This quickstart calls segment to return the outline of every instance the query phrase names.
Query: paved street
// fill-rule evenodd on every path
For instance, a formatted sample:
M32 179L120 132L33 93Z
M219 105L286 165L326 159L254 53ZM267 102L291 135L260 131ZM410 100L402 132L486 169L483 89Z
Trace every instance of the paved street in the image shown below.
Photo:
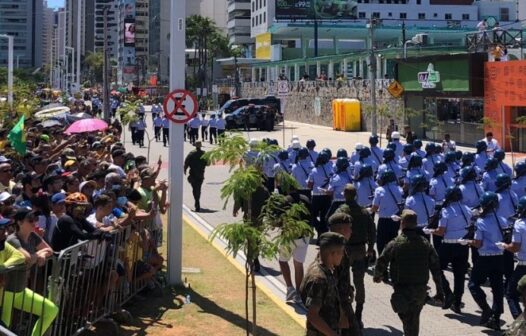
M421 335L497 335L499 334L476 326L479 318L479 312L467 288L463 299L465 306L463 315L457 315L450 311L444 311L440 308L426 305L422 313L421 326ZM393 312L390 305L391 288L384 284L373 284L371 276L366 275L366 302L364 314L364 321L366 328L366 335L402 335L401 328L401 323L398 318ZM228 167L218 165L207 168L201 203L203 210L198 215L212 226L232 221L232 201L228 204L225 210L219 196L221 187L228 176ZM317 140L319 150L326 146L334 151L343 146L350 154L356 143L360 142L367 144L369 133L350 133L336 132L329 128L292 122L287 122L285 139L287 145L293 134L299 136L302 143L311 137ZM162 142L157 143L153 140L150 155L150 161L155 162L160 154L165 161L168 157L168 148L162 146ZM257 132L243 133L248 137L259 138L268 137L277 138L282 145L283 139L282 130L279 125L276 131L269 133ZM279 281L283 281L279 274L277 261L263 261L263 265L268 273L276 276ZM129 133L125 135L127 149L137 155L147 155L147 149L132 145ZM193 200L190 186L185 179L184 186L184 202L188 208L193 208ZM316 253L316 247L310 246L307 260L307 264L312 261ZM505 313L502 317L508 324L512 319L505 303ZM161 173L161 178L167 178L167 163ZM152 137L151 119L147 115L148 129ZM185 143L185 156L192 148L191 144ZM209 144L204 142L204 151L209 150L213 147ZM508 154L507 161L512 161ZM451 277L448 271L447 277ZM490 290L486 288L488 295Z

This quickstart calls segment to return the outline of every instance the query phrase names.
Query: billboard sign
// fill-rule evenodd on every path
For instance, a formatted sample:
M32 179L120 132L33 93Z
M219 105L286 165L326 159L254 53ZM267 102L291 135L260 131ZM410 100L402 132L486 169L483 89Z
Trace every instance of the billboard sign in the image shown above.
M127 47L134 47L135 45L135 34L136 28L134 19L125 19L124 24L124 46Z
M270 60L271 58L271 43L272 37L271 33L262 33L264 34L257 35L256 38L256 58L259 59L265 59Z
M353 20L357 18L357 13L358 3L354 0L276 0L276 19L289 20L310 20L314 19L323 20Z

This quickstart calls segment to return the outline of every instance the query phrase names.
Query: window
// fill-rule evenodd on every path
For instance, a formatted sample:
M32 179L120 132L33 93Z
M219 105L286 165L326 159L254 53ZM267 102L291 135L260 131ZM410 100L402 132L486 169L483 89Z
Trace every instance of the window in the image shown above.
M254 13L255 9L255 3L256 2L252 1L252 10Z
M425 20L426 18L426 14L424 13L419 13L418 15L418 19L421 20Z
M266 0L263 0L263 6L266 7Z
M252 17L252 24L251 22L253 28L255 25L255 19L256 18Z
M500 21L510 21L509 12L509 8L502 8L501 6L500 11Z
M371 18L374 18L379 19L380 17L380 13L378 12L374 12L371 14Z
M364 12L359 12L358 14L358 18L361 19L365 19L366 17L366 13Z
M462 14L462 20L470 20L470 15L468 14Z
M255 19L256 17L256 26L259 25L259 21L258 18L260 17L256 16Z
M399 17L401 18L399 19L407 19L407 13L400 13Z
M421 0L417 0L416 3L417 5L421 5Z
M392 17L392 12L389 12L388 15L388 17Z
M264 12L263 15L263 23L266 23L266 12Z
M435 12L433 15L434 18L437 18L438 16L437 12L436 14Z
M452 14L447 13L446 15L445 13L445 20L452 20Z

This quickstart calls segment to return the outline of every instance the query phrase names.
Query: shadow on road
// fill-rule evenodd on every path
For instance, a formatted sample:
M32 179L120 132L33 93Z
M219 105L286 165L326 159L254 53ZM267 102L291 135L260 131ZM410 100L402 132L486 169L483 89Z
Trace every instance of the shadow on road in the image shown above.
M196 212L199 213L214 213L218 212L217 210L202 208L198 211Z
M363 333L364 336L402 336L403 334L401 331L393 327L389 326L385 326L385 328L389 329L389 330L374 328L364 328Z

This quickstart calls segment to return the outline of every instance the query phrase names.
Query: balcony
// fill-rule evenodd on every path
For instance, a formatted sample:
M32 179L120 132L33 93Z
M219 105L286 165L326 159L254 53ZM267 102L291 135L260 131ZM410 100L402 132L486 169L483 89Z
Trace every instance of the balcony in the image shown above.
M524 44L522 30L491 30L493 31L488 31L466 34L466 46L469 52L486 52L496 45L500 45L509 48L521 48Z

